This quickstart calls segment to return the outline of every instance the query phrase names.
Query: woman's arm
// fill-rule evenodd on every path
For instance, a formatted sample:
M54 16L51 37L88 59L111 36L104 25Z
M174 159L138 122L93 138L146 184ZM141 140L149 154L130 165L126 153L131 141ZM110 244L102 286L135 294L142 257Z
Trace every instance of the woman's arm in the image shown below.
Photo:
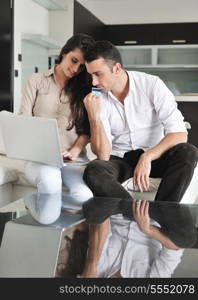
M37 95L36 78L36 74L32 74L29 78L23 90L21 102L20 111L19 113L23 115L28 115L32 116L33 114L33 107L34 107Z
M81 152L89 142L90 139L89 136L85 135L80 135L75 142L69 151L65 151L62 153L63 157L68 159L70 160L74 160L78 157Z

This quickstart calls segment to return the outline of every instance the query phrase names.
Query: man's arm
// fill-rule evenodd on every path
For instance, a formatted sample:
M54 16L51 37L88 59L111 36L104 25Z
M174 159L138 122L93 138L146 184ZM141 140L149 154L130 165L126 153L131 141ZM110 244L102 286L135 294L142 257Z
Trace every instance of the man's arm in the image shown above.
M84 269L82 275L81 273L81 277L86 278L93 278L98 277L97 269L97 265L101 256L103 248L104 245L109 233L110 229L110 223L109 219L107 219L101 224L94 225L90 225L89 232L89 245Z
M149 203L148 201L144 201L138 200L140 201L133 201L133 214L134 218L138 225L141 231L151 237L159 241L162 245L168 249L177 250L181 249L176 245L164 234L155 226L151 225L150 224L149 207Z
M149 184L149 178L151 167L151 161L161 157L162 154L177 144L182 143L187 141L187 133L184 121L182 120L184 119L180 111L178 110L174 95L172 93L161 79L157 78L155 81L154 85L151 86L150 94L150 100L152 101L153 107L164 129L164 138L154 147L141 156L140 160L137 165L135 170L135 174L133 182L141 191L148 190Z
M90 125L91 137L91 148L94 154L96 154L98 159L105 160L109 160L110 155L111 151L111 145L105 131L102 120L101 119L101 112L100 101L99 97L95 96L94 94L90 93L85 97L84 102L88 115Z
M133 214L136 221L141 231L153 238L157 240L162 244L162 248L156 255L147 274L146 278L151 278L155 277L156 278L171 277L172 274L177 266L180 262L183 254L183 249L181 249L176 245L165 235L160 231L157 227L150 225L150 219L148 211L149 207L149 202L145 201L137 202L133 201Z
M149 186L149 177L151 169L151 162L156 159L160 158L165 152L174 146L180 143L184 143L187 142L187 133L185 132L178 132L176 133L170 133L168 134L161 140L159 144L152 148L142 154L136 166L133 177L133 182L134 186L139 188L141 192L148 190Z

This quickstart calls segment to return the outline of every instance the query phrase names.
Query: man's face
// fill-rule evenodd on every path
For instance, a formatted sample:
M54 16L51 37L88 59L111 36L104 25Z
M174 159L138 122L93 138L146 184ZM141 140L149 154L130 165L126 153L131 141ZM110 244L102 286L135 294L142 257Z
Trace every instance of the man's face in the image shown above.
M106 62L103 58L99 58L89 63L85 63L88 73L90 73L92 77L92 82L93 86L95 86L99 88L104 92L112 91L115 81L114 66L112 70L111 69L111 68Z

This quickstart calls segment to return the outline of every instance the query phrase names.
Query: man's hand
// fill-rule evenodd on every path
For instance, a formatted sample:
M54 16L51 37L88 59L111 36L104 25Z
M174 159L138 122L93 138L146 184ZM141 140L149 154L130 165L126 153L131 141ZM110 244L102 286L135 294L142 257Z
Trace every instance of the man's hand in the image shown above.
M135 201L133 201L133 203L132 207L134 220L136 221L141 231L151 237L157 240L165 247L169 249L176 250L181 249L167 236L163 233L161 232L160 228L156 227L157 226L150 225L149 206L149 201L139 200Z
M149 208L149 203L148 201L138 200L137 201L133 201L133 207L132 205L133 213L134 218L138 225L140 229L143 233L148 234L150 233L150 223Z
M133 180L133 184L134 188L140 190L141 192L146 191L149 189L150 181L149 183L149 178L151 170L151 160L149 156L146 152L145 153L141 155L139 160L134 171Z
M89 120L99 120L100 118L100 112L101 110L100 105L100 101L99 97L98 97L92 93L89 93L84 99L83 101L88 114Z

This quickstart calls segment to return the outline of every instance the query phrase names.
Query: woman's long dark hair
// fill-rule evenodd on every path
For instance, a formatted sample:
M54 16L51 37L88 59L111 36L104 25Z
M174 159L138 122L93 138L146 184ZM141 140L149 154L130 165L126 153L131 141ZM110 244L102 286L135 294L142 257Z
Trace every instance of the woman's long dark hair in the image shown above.
M92 82L91 77L86 70L85 66L84 69L77 75L68 80L64 88L65 92L69 95L70 99L71 114L70 118L70 122L67 130L71 130L75 125L76 131L78 135L85 134L89 135L90 131L87 113L85 107L83 103L83 99L91 90ZM58 65L62 61L63 55L75 50L76 49L80 49L84 56L88 48L95 42L93 38L86 34L80 33L71 37L66 43L63 47L61 51L57 60Z

